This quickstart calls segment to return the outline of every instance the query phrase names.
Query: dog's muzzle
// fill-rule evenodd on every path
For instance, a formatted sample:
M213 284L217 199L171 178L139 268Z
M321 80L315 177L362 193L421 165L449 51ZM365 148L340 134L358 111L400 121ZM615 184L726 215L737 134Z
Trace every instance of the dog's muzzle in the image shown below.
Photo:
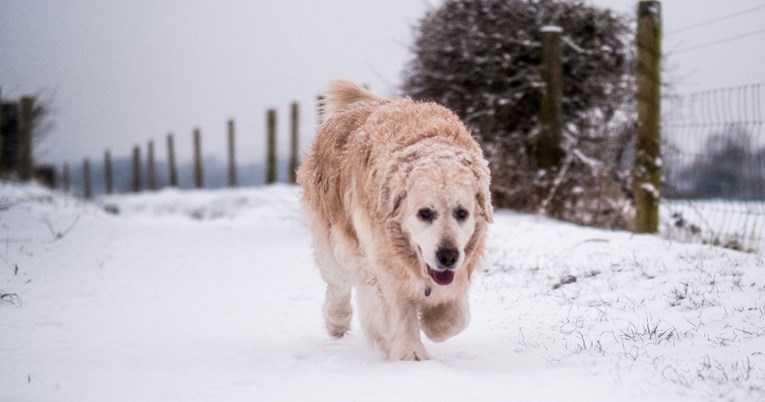
M460 253L458 249L453 247L439 247L436 252L436 259L438 266L438 270L428 266L428 273L435 282L439 285L445 286L451 284L454 279L455 273L454 269L460 256Z

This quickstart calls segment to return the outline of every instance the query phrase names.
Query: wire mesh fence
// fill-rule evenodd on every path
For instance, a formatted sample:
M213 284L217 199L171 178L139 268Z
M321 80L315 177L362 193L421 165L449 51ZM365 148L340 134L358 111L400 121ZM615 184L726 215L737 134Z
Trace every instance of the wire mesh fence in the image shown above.
M763 128L765 82L749 85L724 88L678 95L664 99L665 107L663 130L664 167L666 178L662 203L664 229L671 237L697 240L744 250L765 252L765 138Z

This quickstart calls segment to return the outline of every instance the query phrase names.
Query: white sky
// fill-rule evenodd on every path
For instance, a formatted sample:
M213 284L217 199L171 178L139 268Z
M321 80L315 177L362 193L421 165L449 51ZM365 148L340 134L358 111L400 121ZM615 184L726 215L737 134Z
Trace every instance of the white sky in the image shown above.
M42 91L53 96L56 125L38 160L77 163L84 157L99 159L108 147L115 156L128 155L134 145L153 140L158 143L158 155L164 155L164 137L174 131L180 161L191 157L191 133L194 126L202 129L204 154L224 157L226 119L236 118L239 161L262 160L266 108L279 108L280 148L286 152L287 108L292 100L300 101L303 114L301 132L305 148L313 134L315 117L314 99L330 79L344 78L370 85L374 91L385 95L396 94L404 64L411 58L408 48L412 40L412 28L428 7L439 4L441 0L261 0L257 1L103 0L0 0L0 86L4 99ZM765 29L765 8L689 31L669 34L674 30L719 17L765 5L765 0L672 0L663 2L665 39L664 50L671 55L665 77L683 91L765 82L765 32L714 46L683 52L685 48ZM634 14L635 0L589 0L595 4Z

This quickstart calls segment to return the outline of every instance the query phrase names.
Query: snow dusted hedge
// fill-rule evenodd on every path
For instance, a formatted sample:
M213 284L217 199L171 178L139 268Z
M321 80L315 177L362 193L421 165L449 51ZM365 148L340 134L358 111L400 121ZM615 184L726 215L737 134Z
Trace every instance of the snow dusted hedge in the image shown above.
M432 100L447 106L460 115L480 141L492 166L494 205L525 211L545 213L574 222L598 226L623 228L627 226L629 179L628 169L622 161L631 134L634 118L629 106L634 97L634 81L631 68L634 27L627 17L577 1L531 0L446 0L441 6L428 12L417 28L413 51L415 56L404 72L404 93L414 98ZM565 130L563 147L567 154L560 169L546 171L537 169L531 147L540 129L539 115L542 83L540 71L541 50L540 31L550 25L562 27L563 32L564 120Z

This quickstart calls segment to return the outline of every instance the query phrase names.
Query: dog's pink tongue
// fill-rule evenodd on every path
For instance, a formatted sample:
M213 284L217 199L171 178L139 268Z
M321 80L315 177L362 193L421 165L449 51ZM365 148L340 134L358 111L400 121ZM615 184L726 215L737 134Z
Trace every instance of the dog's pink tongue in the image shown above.
M437 271L429 268L428 271L433 280L439 285L445 286L451 284L454 278L454 271L452 270Z

